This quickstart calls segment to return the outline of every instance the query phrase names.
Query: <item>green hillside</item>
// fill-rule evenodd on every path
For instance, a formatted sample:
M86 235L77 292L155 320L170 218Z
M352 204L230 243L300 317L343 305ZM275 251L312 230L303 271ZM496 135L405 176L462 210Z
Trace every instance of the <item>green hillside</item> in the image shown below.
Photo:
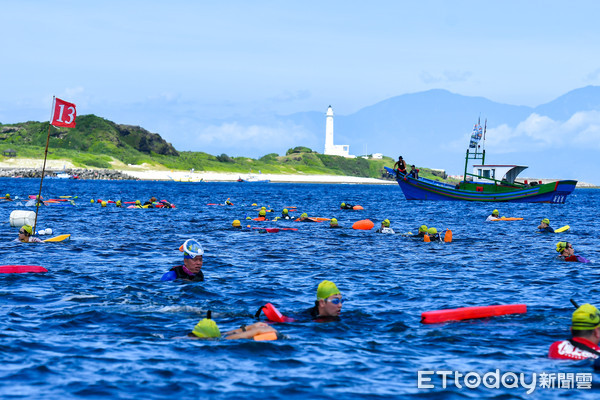
M156 133L152 133L138 126L120 125L94 115L77 116L76 128L51 128L48 159L67 159L80 168L94 167L99 168L126 168L127 164L139 165L145 163L157 169L170 169L246 173L250 171L268 173L295 174L299 173L340 175L381 178L384 166L393 166L394 160L388 156L378 160L358 158L351 159L337 156L322 155L302 146L287 150L287 155L268 154L258 159L243 157L230 157L225 154L215 156L202 152L178 151ZM43 158L49 122L30 122L14 124L0 124L0 152L10 149L17 151L17 157L34 158ZM421 169L421 176L434 177L427 170Z

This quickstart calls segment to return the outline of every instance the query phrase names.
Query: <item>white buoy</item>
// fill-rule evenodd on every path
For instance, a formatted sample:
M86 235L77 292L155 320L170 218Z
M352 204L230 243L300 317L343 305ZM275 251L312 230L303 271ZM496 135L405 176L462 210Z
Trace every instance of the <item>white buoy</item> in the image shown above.
M21 227L24 225L29 225L33 227L35 223L36 213L32 211L18 210L13 210L10 215L10 227Z

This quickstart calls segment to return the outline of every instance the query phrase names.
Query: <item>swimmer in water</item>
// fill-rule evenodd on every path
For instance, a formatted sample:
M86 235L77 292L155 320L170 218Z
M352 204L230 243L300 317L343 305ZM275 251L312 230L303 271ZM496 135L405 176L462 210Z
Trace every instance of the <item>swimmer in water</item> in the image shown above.
M178 279L181 279L194 282L204 281L203 273L201 269L203 265L203 257L204 251L201 245L195 239L189 239L182 245L184 262L183 265L176 266L171 269L161 277L161 281L170 281Z
M341 228L343 227L339 226L338 221L336 218L332 218L330 221L330 228Z
M539 232L542 233L546 233L546 232L550 233L554 233L554 229L551 227L550 226L550 220L547 218L543 218L538 228Z
M354 206L348 203L343 202L342 204L341 202L340 209L353 209Z
M335 321L340 319L339 315L340 315L344 300L337 286L332 281L324 280L318 285L317 292L317 299L314 306L308 310L308 312L312 318L320 322Z
M382 220L380 228L376 230L376 233L382 233L391 234L395 233L393 229L390 227L390 223L389 219Z
M198 322L192 332L188 333L187 337L193 339L199 339L222 338L226 340L245 339L253 339L258 341L263 340L276 340L280 337L277 331L270 325L262 322L258 322L250 325L243 325L239 328L228 331L222 336L219 328L215 321L211 319L211 312L207 311L207 317Z
M600 348L598 345L600 341L600 314L597 308L590 304L586 303L575 310L572 316L571 331L572 339L554 342L550 347L548 357L555 359L582 360L585 359L598 359L600 356Z
M291 219L291 215L290 217L288 209L283 209L282 214L280 218L280 219L284 219L287 220Z
M495 210L493 210L492 214L487 217L486 221L493 221L499 219L499 212L496 208Z
M42 240L36 237L32 237L33 228L29 225L25 225L21 227L19 231L18 238L14 240L14 242L31 243L44 243Z

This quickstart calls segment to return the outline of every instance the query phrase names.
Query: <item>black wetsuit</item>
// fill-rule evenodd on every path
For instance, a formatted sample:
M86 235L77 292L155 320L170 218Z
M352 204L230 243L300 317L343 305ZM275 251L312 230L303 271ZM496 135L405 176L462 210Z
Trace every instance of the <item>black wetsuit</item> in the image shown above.
M281 219L285 219L288 220L293 218L288 215L290 214L281 214L283 215L279 218Z
M345 204L345 206L342 206L339 208L344 209L353 209L354 206L350 204Z
M552 227L548 226L542 229L541 227L539 230L540 233L546 233L546 232L550 233L554 233L554 229Z
M190 275L185 272L182 265L174 267L170 269L170 271L174 271L176 274L178 279L182 279L191 281L196 282L200 281L204 281L204 277L202 271L198 271L195 275Z
M318 306L316 305L305 311L307 312L304 312L309 314L312 320L316 322L324 322L339 321L341 320L339 316L319 316L318 310Z

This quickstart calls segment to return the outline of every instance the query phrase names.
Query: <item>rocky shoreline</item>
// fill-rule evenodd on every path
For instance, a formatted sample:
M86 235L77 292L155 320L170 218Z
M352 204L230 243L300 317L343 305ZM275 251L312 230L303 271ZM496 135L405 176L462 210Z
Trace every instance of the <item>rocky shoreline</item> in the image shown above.
M63 170L50 169L45 171L44 178L59 178L58 174L66 174L77 179L92 180L139 180L139 178L134 177L118 170L100 169L86 169L68 168ZM29 178L41 178L41 169L23 168L8 168L0 168L0 177Z

